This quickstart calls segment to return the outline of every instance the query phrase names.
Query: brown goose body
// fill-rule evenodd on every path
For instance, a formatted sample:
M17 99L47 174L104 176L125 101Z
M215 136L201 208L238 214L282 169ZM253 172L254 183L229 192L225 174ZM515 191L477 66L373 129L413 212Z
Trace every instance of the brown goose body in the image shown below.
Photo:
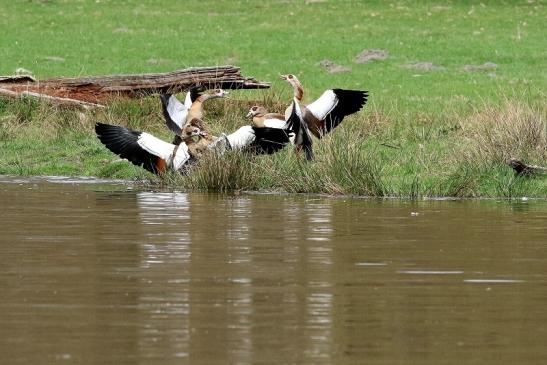
M218 97L220 97L213 94L202 94L194 101L193 102L189 109L189 110L187 118L187 123L192 120L195 119L203 119L204 113L204 109L203 105L205 101Z
M257 128L284 128L286 119L283 114L277 113L269 113L264 107L260 106L254 106L250 108L250 109L246 117L252 119L252 125Z
M306 124L309 130L316 138L320 139L325 134L324 129L324 123L313 115L304 105L300 105L303 120ZM286 108L284 117L288 118L292 114L293 103Z

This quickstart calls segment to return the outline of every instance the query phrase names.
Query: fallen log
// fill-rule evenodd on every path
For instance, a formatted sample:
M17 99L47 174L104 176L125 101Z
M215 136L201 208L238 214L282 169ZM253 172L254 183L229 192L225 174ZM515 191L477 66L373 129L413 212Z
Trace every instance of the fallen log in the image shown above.
M48 101L69 104L77 105L81 104L86 107L95 106L100 106L113 97L123 97L136 98L155 93L174 93L187 90L193 86L201 85L205 88L246 89L269 88L269 83L258 81L251 77L242 76L238 67L232 66L216 66L191 68L164 73L135 74L131 75L116 75L81 77L65 77L34 81L32 78L14 76L0 77L0 89L4 89L0 95L14 97L7 92L12 92L16 95L37 97Z
M510 158L507 162L508 165L512 167L517 175L526 176L530 176L534 175L538 173L547 173L547 167L543 167L535 165L529 165L522 162L522 161L515 158Z

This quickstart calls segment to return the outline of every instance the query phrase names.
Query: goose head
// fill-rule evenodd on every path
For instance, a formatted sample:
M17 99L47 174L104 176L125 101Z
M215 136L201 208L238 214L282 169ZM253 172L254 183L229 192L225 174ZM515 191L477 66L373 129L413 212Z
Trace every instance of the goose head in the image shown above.
M196 137L198 138L201 137L207 137L208 133L204 130L203 122L202 120L197 118L193 118L190 122L186 124L184 128L183 127L182 136L183 140L193 140L195 136Z
M256 105L252 107L251 107L247 115L246 114L246 118L252 118L258 115L268 114L265 108L261 106L256 106Z
M213 89L210 94L210 98L228 98L228 94L230 93L222 89Z
M280 79L286 81L290 84L294 86L300 85L300 82L297 77L293 74L288 74L284 75L280 75Z

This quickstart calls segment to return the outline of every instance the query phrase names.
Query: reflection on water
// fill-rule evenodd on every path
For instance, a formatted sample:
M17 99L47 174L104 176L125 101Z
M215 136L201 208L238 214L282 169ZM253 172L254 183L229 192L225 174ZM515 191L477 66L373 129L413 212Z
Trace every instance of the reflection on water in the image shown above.
M3 364L72 363L244 364L261 363L335 364L360 363L407 364L471 363L482 364L543 364L547 359L545 343L547 312L547 202L449 201L412 202L253 195L231 196L173 192L135 191L118 182L65 180L0 178L0 201L2 205L0 275L3 290L0 299L0 351Z

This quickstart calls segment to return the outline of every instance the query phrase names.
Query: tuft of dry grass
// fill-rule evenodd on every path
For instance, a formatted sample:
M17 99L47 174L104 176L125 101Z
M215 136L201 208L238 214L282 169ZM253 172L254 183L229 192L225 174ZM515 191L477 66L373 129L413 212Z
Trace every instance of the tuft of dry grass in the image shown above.
M467 160L482 161L486 163L504 163L511 157L523 159L531 163L544 164L547 159L547 109L518 103L507 103L501 107L487 106L483 110L463 119L460 123L465 144L460 151Z

